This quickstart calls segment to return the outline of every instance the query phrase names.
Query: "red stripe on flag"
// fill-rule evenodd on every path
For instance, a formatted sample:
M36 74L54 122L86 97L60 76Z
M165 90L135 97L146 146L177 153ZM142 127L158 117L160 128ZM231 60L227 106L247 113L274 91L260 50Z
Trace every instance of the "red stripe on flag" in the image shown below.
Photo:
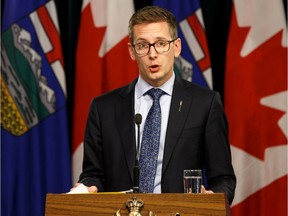
M64 60L63 60L61 43L59 35L57 30L45 6L41 6L37 11L37 13L44 29L51 42L53 46L53 48L50 52L46 53L46 56L50 64L57 60L60 60L62 65L64 65Z
M210 68L211 65L210 60L208 47L206 37L205 31L204 30L195 13L191 16L187 18L188 22L190 25L201 47L205 57L198 61L199 68L200 68L202 72L209 68Z

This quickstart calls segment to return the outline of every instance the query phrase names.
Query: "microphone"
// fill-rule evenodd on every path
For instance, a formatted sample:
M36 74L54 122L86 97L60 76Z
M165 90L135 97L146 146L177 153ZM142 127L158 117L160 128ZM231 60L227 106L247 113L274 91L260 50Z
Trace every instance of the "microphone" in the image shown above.
M134 170L134 176L133 189L133 193L139 193L139 174L140 170L139 165L139 160L140 138L140 125L142 121L142 115L139 113L137 113L134 118L135 123L137 126L137 141L136 154Z

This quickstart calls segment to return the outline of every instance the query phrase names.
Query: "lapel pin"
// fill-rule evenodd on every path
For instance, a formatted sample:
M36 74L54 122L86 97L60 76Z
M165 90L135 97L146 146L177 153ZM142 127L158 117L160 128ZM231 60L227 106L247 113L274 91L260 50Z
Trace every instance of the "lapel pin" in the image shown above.
M182 107L182 100L181 100L179 105L179 109L178 112L180 112Z

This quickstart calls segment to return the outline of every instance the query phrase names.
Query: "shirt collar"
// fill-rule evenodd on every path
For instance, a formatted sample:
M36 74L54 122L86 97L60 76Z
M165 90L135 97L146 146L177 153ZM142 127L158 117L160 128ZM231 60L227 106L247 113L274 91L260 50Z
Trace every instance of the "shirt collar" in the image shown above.
M152 86L142 79L142 78L139 74L138 80L135 87L135 95L138 100L141 96L143 96L145 92L147 92L149 89L154 88L156 88ZM170 79L163 84L163 85L159 87L160 89L166 92L166 94L170 95L171 96L172 94L175 77L174 71Z

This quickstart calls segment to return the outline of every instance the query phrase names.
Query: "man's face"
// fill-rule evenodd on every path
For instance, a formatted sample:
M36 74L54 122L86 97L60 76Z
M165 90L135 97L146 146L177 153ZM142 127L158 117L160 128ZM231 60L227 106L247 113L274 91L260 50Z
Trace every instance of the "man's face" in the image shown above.
M136 61L139 69L140 76L148 83L153 86L158 87L164 84L173 74L174 58L179 56L181 51L181 41L178 37L178 39L170 43L170 48L167 52L161 53L157 53L153 46L151 46L148 54L144 55L138 55L130 43L128 45L131 58ZM133 43L136 44L140 43L147 42L151 44L160 41L170 41L176 38L171 38L168 24L165 22L156 22L158 23L141 24L135 25L133 29L134 31L134 36Z

